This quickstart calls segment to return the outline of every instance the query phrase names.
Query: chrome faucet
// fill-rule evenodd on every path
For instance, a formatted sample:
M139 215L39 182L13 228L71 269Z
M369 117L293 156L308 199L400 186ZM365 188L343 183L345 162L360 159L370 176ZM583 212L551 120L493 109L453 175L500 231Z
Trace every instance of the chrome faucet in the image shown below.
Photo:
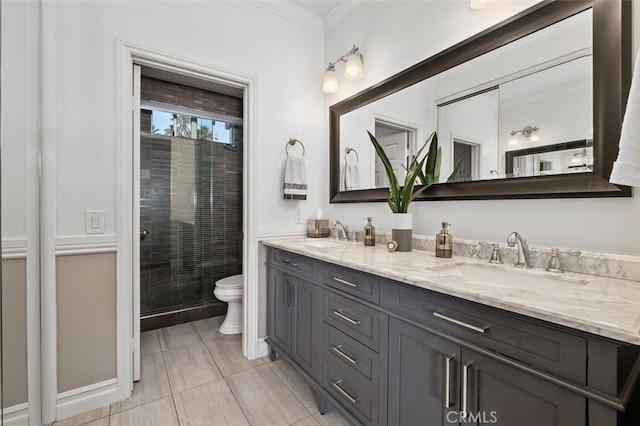
M521 235L516 232L511 232L507 238L507 246L512 247L517 246L518 252L518 259L514 266L519 267L525 267L530 268L531 266L529 263L529 253L528 246L526 240L522 239Z
M333 224L331 229L334 230L337 228L340 232L339 237L340 240L347 239L348 241L348 234L347 229L340 221L336 220Z

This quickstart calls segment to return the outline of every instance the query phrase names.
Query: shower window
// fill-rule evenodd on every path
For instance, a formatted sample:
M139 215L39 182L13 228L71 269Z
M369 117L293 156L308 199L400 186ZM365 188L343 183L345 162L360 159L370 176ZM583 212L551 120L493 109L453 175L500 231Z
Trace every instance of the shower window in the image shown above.
M143 103L141 115L140 156L140 226L150 232L140 242L140 293L142 317L178 310L215 302L213 291L216 280L242 272L242 145L243 133L241 117L219 117L211 113L179 107L149 108Z

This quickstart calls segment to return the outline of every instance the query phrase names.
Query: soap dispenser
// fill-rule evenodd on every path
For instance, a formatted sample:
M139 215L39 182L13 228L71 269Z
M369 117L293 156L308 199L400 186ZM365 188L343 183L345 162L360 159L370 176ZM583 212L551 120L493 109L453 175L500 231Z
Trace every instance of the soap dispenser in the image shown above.
M442 222L442 228L440 232L436 236L436 257L445 258L452 258L452 235L448 233L448 228L451 224L446 222Z
M368 216L367 221L368 221L364 228L364 245L367 246L375 246L376 242L375 232L375 228L372 223L372 218Z

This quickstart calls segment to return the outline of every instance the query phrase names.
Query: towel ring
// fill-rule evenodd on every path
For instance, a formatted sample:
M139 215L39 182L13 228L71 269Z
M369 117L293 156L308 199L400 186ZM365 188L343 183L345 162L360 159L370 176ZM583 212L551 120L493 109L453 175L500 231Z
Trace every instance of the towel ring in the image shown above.
M285 148L287 155L289 155L289 151L288 150L290 145L294 145L297 143L299 143L302 147L303 151L302 156L306 155L305 154L305 149L304 144L300 141L296 139L292 138L291 137L286 145L286 148Z
M359 157L358 154L356 150L350 147L346 147L345 150L345 162L348 162L347 157L348 154L352 152L356 155L356 163L360 162L359 161Z

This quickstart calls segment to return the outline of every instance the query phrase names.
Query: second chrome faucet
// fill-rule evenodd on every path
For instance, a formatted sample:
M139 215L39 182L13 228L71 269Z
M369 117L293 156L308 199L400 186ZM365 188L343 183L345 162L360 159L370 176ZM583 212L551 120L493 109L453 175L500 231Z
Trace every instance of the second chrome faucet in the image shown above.
M517 247L518 251L518 257L517 261L514 266L519 267L523 267L530 268L531 266L529 260L529 251L528 246L525 239L522 238L520 234L516 232L511 232L507 238L507 245L510 247Z

